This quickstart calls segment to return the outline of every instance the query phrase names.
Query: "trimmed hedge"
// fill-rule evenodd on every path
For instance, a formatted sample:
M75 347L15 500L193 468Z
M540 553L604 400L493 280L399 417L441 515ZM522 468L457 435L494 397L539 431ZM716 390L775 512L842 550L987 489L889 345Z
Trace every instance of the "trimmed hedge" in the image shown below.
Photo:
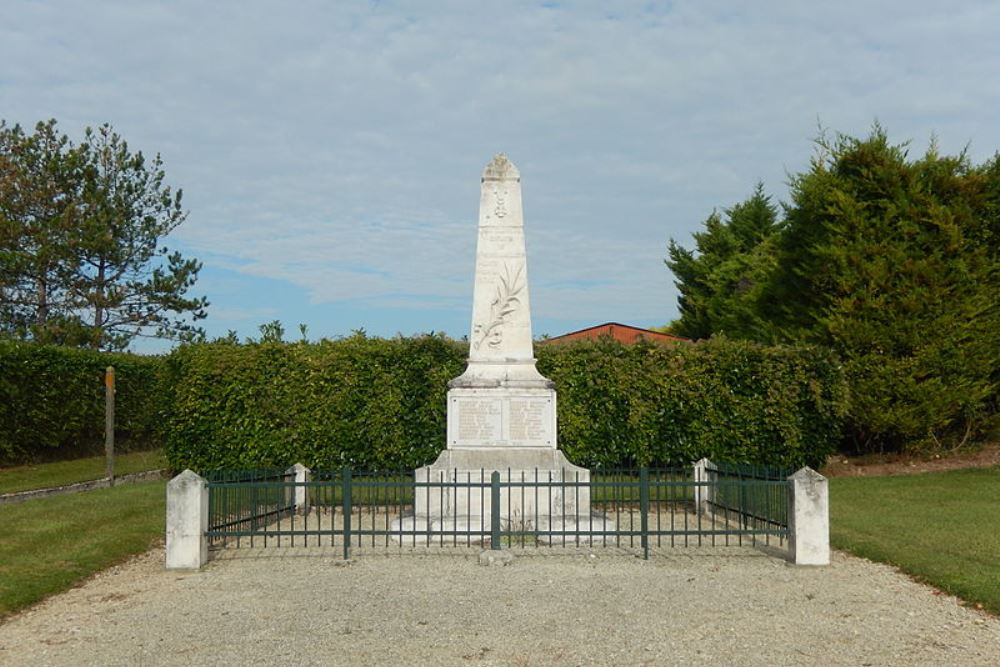
M466 347L437 336L379 339L357 335L343 340L314 343L215 343L185 346L175 351L167 361L174 394L173 409L167 432L167 458L175 469L253 468L289 465L298 461L312 468L340 467L348 463L357 467L391 469L412 468L433 460L445 442L445 394L447 381L463 371Z
M174 469L250 468L287 465L299 461L312 468L350 466L377 469L410 469L433 461L445 444L447 381L463 371L468 346L437 336L379 339L357 335L347 339L314 343L201 344L179 348L167 360L171 408L166 428L167 455ZM608 340L535 346L540 371L557 383L560 446L573 462L587 466L689 463L704 456L720 461L817 467L835 450L848 400L843 374L834 357L815 347L771 347L719 338L691 345L624 345Z
M12 341L0 341L0 466L85 455L103 450L105 401L104 374L108 364L116 368L116 448L122 451L160 445L161 437L158 428L166 410L160 383L164 357L149 357L120 353L109 353Z
M626 346L609 339L537 347L539 371L557 382L560 446L573 462L589 467L656 464L685 465L704 457L720 462L745 463L798 467L806 464L818 469L836 449L849 403L844 374L834 355L820 348L800 346L768 346L718 337L692 344L665 345L648 343Z
M447 382L464 370L468 345L439 336L381 339L360 336L316 343L201 344L181 347L166 357L147 357L0 341L0 465L74 456L99 451L103 442L104 368L114 364L118 388L116 400L117 441L121 449L165 445L172 468L201 470L285 466L298 461L315 468L343 467L407 470L433 461L445 444ZM612 340L536 345L539 370L557 383L560 446L573 462L590 467L689 463L704 456L720 461L818 467L837 445L848 400L843 373L830 353L808 347L770 347L718 338L690 345L665 346L645 343L626 347Z

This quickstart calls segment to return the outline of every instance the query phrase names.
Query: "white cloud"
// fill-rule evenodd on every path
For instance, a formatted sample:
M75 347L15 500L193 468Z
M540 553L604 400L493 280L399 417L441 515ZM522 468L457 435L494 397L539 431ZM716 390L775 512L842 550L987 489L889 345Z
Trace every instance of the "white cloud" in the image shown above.
M178 3L14 3L0 32L0 58L9 65L0 79L0 109L8 120L29 123L54 115L68 133L109 119L134 147L163 154L170 182L184 187L191 217L177 233L186 248L207 262L252 276L288 281L305 291L314 305L362 301L375 306L469 308L479 172L494 152L506 150L523 171L533 305L538 316L571 319L670 319L677 294L662 261L669 236L685 242L713 207L728 206L749 194L758 178L783 198L785 174L806 165L818 120L834 130L863 134L877 117L898 140L912 138L919 149L935 131L944 151L958 151L971 140L973 158L983 160L1000 146L1000 89L991 84L1000 63L993 39L1000 25L1000 4L984 3L770 3L739 8L728 2L628 3L575 5L520 3L502 10L492 3ZM213 300L220 311L248 308L233 291ZM395 326L356 322L376 332Z

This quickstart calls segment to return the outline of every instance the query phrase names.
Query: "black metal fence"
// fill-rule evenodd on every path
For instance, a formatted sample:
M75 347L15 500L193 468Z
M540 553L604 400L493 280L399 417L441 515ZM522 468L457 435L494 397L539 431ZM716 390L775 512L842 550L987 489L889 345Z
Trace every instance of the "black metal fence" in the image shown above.
M256 469L252 470L222 470L212 471L204 475L209 487L209 530L226 532L255 534L266 529L268 524L294 511L294 498L289 493L295 482L294 473L280 469Z
M785 483L794 470L787 468L760 465L713 463L707 463L706 468L705 502L723 513L728 512L743 525L770 525L787 528L787 499L781 494L776 492L772 482Z
M648 558L651 549L685 546L768 544L783 546L788 534L787 504L790 488L781 471L712 466L706 479L695 481L691 468L647 468L552 475L549 471L455 471L429 476L405 472L312 471L308 480L296 479L294 471L271 470L218 472L207 475L209 499L208 541L213 549L252 547L333 547L347 559L356 548L487 547L494 549L544 547L616 547L635 551Z

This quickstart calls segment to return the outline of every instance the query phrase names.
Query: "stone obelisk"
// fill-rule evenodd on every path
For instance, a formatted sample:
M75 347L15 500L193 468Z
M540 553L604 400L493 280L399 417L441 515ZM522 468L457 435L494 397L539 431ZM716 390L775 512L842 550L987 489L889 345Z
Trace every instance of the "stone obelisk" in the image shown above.
M520 177L518 169L501 153L487 165L482 176L469 357L465 373L449 382L447 446L449 450L493 450L490 462L499 463L495 450L499 448L529 448L556 449L556 393L553 383L536 370L533 349Z
M561 479L576 484L589 482L589 470L571 464L557 448L555 384L536 370L533 348L521 194L520 173L504 154L497 155L486 167L482 175L469 358L465 372L450 382L447 398L447 447L433 464L414 471L417 482L465 481L480 482L497 470L504 481L549 483L541 493L504 494L505 522L523 521L526 529L560 526L567 530L586 519L591 526L589 488L576 486L563 489L550 484ZM468 493L457 487L452 491L417 485L413 515L396 524L406 530L483 530L491 517L487 507L490 494Z

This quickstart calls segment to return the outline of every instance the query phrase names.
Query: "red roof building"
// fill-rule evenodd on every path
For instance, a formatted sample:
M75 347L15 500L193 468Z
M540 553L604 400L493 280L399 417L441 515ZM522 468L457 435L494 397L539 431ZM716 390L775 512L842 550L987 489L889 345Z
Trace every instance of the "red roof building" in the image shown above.
M613 322L609 322L539 341L541 343L559 342L586 339L595 340L603 336L609 336L624 344L633 344L640 338L655 342L671 343L684 342L692 342L688 339L681 337Z

